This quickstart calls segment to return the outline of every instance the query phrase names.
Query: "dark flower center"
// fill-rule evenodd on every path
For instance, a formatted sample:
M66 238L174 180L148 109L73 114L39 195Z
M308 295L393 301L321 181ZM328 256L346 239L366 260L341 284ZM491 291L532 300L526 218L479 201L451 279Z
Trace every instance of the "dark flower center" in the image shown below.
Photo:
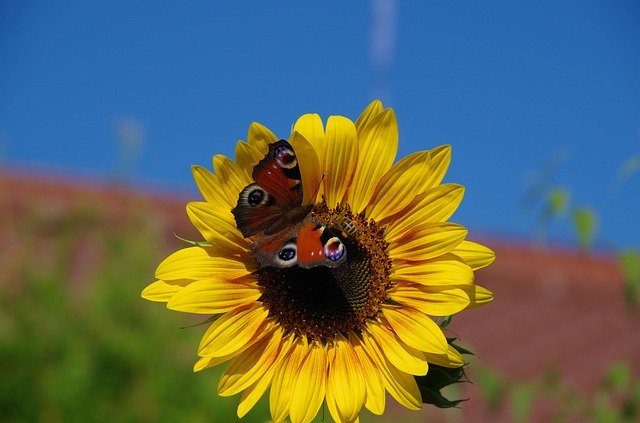
M361 215L354 215L347 206L329 209L323 204L315 207L311 215L325 224L340 236L347 251L347 259L338 267L319 266L308 269L297 266L286 268L264 267L257 271L258 280L263 292L261 299L269 311L269 315L274 318L289 332L325 343L331 341L339 333L346 335L349 331L360 332L369 319L374 319L380 311L380 305L387 297L387 292L390 287L389 274L391 266L383 231L372 221L368 221Z

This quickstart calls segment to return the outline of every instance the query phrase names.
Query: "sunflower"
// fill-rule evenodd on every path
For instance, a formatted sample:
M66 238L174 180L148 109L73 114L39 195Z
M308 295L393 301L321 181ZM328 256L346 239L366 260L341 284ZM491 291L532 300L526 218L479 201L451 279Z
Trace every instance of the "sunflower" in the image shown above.
M375 414L384 413L386 392L407 409L421 409L424 401L418 381L432 368L459 369L466 363L455 345L443 334L443 318L490 301L493 293L475 284L473 271L491 263L495 256L488 247L466 240L467 229L448 220L463 198L463 186L441 182L450 162L451 150L448 145L412 154L394 164L398 143L398 129L394 111L373 100L355 122L340 116L330 116L325 127L317 114L302 115L294 125L288 142L294 147L302 183L302 204L308 206L313 219L339 232L349 254L341 266L285 267L260 266L249 247L256 237L244 238L231 212L238 203L239 193L253 182L252 171L278 139L269 129L257 123L250 124L247 140L237 142L235 162L222 155L213 156L213 172L195 165L192 174L205 201L188 203L187 214L204 239L170 255L157 267L156 280L144 289L142 298L167 303L168 309L214 316L199 345L195 372L230 361L218 384L218 395L227 396L241 393L237 414L242 418L269 389L270 410L273 421L311 422L324 402L335 421L356 422L363 406Z

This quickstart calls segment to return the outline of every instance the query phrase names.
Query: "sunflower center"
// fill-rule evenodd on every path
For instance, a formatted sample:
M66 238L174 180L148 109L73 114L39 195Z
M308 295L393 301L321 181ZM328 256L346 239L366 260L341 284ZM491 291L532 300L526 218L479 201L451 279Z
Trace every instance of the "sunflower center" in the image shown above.
M263 289L261 300L269 310L269 315L277 319L282 326L289 332L323 342L329 342L339 333L346 334L350 331L360 332L368 320L376 317L391 285L389 278L391 266L383 231L372 221L367 221L363 216L352 213L348 206L330 209L324 204L315 206L311 213L313 217L326 225L333 231L339 234L347 250L347 259L337 267L318 266L308 269L295 266L286 268L264 267L257 271L259 284Z

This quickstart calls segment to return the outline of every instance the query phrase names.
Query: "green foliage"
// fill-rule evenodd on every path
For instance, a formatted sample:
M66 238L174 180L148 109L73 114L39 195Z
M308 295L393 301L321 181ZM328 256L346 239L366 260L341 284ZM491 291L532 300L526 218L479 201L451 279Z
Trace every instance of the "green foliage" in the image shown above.
M419 389L423 403L434 405L440 408L450 408L455 407L467 399L461 399L451 400L445 397L442 392L445 388L453 386L463 382L468 382L464 369L465 365L453 368L449 368L433 364L429 364L429 368L427 374L423 376L414 376ZM455 344L457 338L447 338L447 342L459 352L466 355L473 355L473 353ZM452 316L447 316L440 325L443 329L451 322Z
M562 218L568 215L571 217L578 244L583 251L589 251L592 247L596 238L598 222L598 216L595 210L589 207L573 205L571 201L571 193L567 188L555 186L551 186L544 200L543 208L538 218L539 227L538 236L546 242L548 227L551 221Z
M630 363L612 363L609 369L603 374L595 392L588 395L576 388L567 385L554 373L549 373L541 380L518 380L502 377L495 371L488 369L482 369L479 374L479 385L486 397L489 407L498 410L502 407L505 393L511 398L509 403L512 421L526 421L530 419L534 406L539 401L544 404L544 408L553 410L552 421L630 422L640 421L640 380L634 380L634 371ZM599 221L597 211L590 207L572 205L570 190L552 183L552 178L560 163L555 159L551 164L544 167L536 173L524 197L523 205L528 209L537 209L538 236L545 244L550 222L563 217L568 214L571 218L579 247L586 252L592 249L596 238ZM630 306L637 307L640 297L640 251L630 250L615 253L624 279L624 294ZM622 165L618 174L618 184L621 184L640 170L640 155L633 155Z
M192 373L192 366L196 359L195 352L204 328L179 328L196 321L186 321L183 315L168 313L162 304L154 304L140 299L140 292L151 276L162 252L158 251L161 235L152 231L142 218L109 226L93 212L87 210L70 213L55 221L34 211L13 221L15 226L10 229L18 235L11 262L3 261L3 280L0 287L0 370L4 378L0 386L0 422L30 421L59 422L105 421L168 422L226 422L237 420L235 411L238 398L219 398L215 392L220 370ZM263 422L267 414L264 401L244 419Z
M633 370L628 363L620 362L616 362L611 365L606 375L603 384L609 387L613 390L621 390L626 388L630 386L631 380L631 375L633 374Z
M551 216L561 215L567 212L570 202L570 192L566 188L560 187L553 187L548 194L547 207L549 211Z
M507 385L503 377L496 371L485 368L478 368L477 379L480 390L484 395L488 406L493 410L497 410L502 402L506 392L507 392Z
M640 417L640 380L634 380L633 375L633 368L629 363L623 362L615 362L610 365L604 379L598 388L598 393L601 399L601 406L597 408L598 412L602 411L608 415L613 415L615 419L599 421L637 421Z
M572 214L574 226L577 235L579 246L585 251L591 249L595 238L597 227L597 215L593 209L586 207L579 207L574 209Z
M624 278L624 292L626 300L631 307L637 307L640 300L640 251L632 250L624 251L618 254L618 262Z
M511 413L515 422L524 422L529 421L535 396L535 387L527 383L523 383L515 386L511 391L510 403Z
M545 377L533 380L522 380L505 377L493 369L480 366L476 371L480 389L483 393L490 410L497 414L504 406L508 405L512 422L530 422L535 404L544 404L545 413L549 414L552 421L637 422L640 417L640 380L634 380L632 367L626 362L612 363L602 376L593 393L586 394L577 387L567 384L554 372L547 373Z
M414 376L421 394L423 403L435 405L440 408L449 408L457 406L461 402L465 399L450 400L441 393L442 389L448 386L466 381L464 370L464 366L453 368L448 368L433 364L429 364L429 369L427 374L423 376Z
M534 204L539 202L542 206L538 218L538 227L537 236L542 242L546 243L548 227L551 221L564 215L569 211L578 244L581 250L587 252L592 249L596 239L599 221L597 212L594 208L585 206L577 206L570 204L571 193L569 189L550 183L551 176L559 165L556 160L552 167L548 166L540 171L525 195L525 206L533 208ZM623 293L628 304L632 308L637 308L640 298L640 251L634 250L616 252L618 263L624 279ZM618 182L622 183L640 170L640 153L628 158L619 169Z

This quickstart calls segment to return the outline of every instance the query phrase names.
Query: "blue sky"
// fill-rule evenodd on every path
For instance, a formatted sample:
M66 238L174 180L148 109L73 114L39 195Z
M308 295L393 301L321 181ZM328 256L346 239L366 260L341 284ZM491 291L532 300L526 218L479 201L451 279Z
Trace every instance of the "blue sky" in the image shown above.
M640 172L621 181L616 178L623 163L640 152L640 5L637 1L529 2L391 2L378 0L369 2L257 2L27 1L0 3L0 156L5 166L75 175L79 178L108 179L119 168L121 150L115 130L121 122L134 122L143 134L139 154L128 171L133 184L195 193L190 173L190 164L210 165L210 157L217 153L232 155L236 140L245 138L249 123L258 120L285 138L294 120L302 113L339 114L354 118L375 97L396 110L400 128L400 156L446 143L453 144L453 161L446 180L466 185L466 197L454 219L470 228L471 234L528 237L534 232L537 209L521 206L529 179L558 157L563 157L547 180L552 185L565 186L571 193L572 204L592 207L600 215L599 242L601 247L640 247ZM570 222L566 218L551 225L551 237L567 243L571 239Z

